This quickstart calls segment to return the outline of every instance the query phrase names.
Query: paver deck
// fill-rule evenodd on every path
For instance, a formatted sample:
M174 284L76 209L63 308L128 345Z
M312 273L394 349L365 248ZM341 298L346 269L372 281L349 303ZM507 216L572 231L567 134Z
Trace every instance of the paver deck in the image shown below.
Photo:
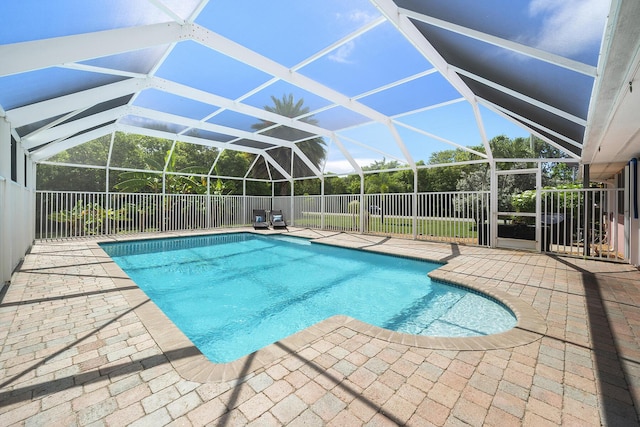
M443 339L402 336L344 317L333 318L233 363L220 366L207 361L97 246L98 239L37 243L1 294L0 315L0 425L124 425L147 426L176 425L334 425L338 426L381 425L501 425L596 425L637 426L640 397L640 271L628 265L521 252L292 228L287 232L326 243L447 262L432 277L480 289L505 301L519 315L519 326L508 333L482 339Z

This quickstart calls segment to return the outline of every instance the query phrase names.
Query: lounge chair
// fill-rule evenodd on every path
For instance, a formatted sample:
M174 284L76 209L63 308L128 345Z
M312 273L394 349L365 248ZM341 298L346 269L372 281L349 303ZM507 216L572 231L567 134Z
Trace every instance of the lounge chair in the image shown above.
M287 226L286 221L285 223L284 218L281 210L272 210L270 214L271 214L271 220L270 220L272 228L286 228Z
M266 211L264 210L258 210L254 209L253 212L253 225L254 229L268 229L269 225L267 221Z

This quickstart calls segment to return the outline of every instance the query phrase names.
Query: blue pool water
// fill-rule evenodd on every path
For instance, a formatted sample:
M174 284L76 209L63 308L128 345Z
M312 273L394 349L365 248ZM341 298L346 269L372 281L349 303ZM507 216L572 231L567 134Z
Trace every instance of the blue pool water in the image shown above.
M212 362L221 363L232 361L334 315L343 314L377 326L405 333L435 336L474 336L496 333L515 327L516 319L508 309L493 300L462 288L431 281L427 276L427 272L439 268L439 264L312 243L305 239L283 236L263 236L247 233L230 234L101 244L103 248L129 276L193 342Z

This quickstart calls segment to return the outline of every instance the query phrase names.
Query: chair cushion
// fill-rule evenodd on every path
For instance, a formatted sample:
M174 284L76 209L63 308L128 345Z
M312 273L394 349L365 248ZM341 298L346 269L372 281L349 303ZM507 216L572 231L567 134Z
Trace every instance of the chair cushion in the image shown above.
M274 221L282 221L282 215L274 215L273 218Z
M256 223L263 222L263 220L262 216L257 216L256 215L255 220Z

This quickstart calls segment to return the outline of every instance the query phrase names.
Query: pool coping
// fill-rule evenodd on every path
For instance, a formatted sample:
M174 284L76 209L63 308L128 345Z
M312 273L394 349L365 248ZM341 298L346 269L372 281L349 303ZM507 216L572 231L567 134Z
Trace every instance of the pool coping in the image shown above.
M333 316L257 351L228 363L216 363L209 361L191 341L100 247L100 243L155 239L171 237L192 237L202 235L233 233L251 233L264 235L264 232L256 233L249 228L220 231L199 233L156 233L146 236L112 236L89 243L93 255L103 260L102 265L129 304L178 373L185 379L204 383L242 380L287 354L299 351L319 338L340 328L345 328L383 341L428 349L463 351L509 348L528 344L541 338L547 330L546 323L540 314L528 304L500 290L487 288L460 277L451 278L451 272L434 270L428 274L432 279L468 288L494 298L509 308L519 321L515 327L505 332L479 337L435 337L406 334L381 328L344 315ZM379 246L374 249L364 248L360 250L399 256L391 252L386 252ZM353 249L350 245L323 242L321 243ZM406 256L447 265L440 261ZM280 231L267 234L284 234Z

